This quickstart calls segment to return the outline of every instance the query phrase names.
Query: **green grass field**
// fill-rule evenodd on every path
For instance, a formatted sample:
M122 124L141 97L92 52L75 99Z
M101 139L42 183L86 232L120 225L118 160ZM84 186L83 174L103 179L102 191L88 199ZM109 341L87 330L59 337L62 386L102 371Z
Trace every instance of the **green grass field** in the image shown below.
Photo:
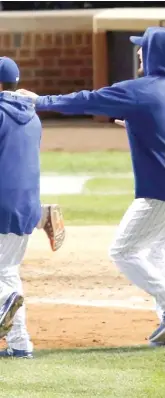
M130 154L127 152L106 151L106 152L79 153L48 152L41 153L41 172L53 172L63 174L74 174L83 173L81 174L92 173L97 174L102 173L111 173L116 172L123 173L131 171L131 165Z
M110 152L82 153L71 153L47 152L41 154L41 166L42 172L53 172L66 175L71 174L88 174L93 176L93 178L85 183L82 195L41 196L43 203L52 203L57 202L62 206L66 225L78 225L91 224L95 225L114 224L118 223L131 202L133 198L133 180L130 176L130 174L124 178L120 177L119 174L124 173L129 173L132 171L131 166L130 154L127 152L122 152L108 151ZM119 175L115 178L116 173Z
M59 203L62 207L65 221L66 225L111 225L111 224L115 225L119 222L128 206L132 202L133 198L133 194L129 194L127 195L112 195L70 195L48 196L42 196L41 198L43 203Z
M35 360L6 360L0 361L0 397L9 398L91 398L99 397L104 398L164 398L164 376L165 372L164 349L154 349L135 347L136 348L112 349L63 350L39 352Z
M133 179L131 178L115 178L107 177L101 176L103 177L99 177L91 178L93 179L87 181L84 186L84 192L88 192L92 193L99 192L100 194L109 193L111 194L117 192L115 191L123 192L123 193L127 191L132 192L134 188Z

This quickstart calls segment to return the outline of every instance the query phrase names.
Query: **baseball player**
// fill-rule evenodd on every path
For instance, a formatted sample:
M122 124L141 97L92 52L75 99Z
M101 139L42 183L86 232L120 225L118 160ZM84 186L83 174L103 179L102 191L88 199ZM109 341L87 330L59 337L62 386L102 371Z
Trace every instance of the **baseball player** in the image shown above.
M137 79L119 82L111 86L91 91L83 91L67 95L49 96L38 96L34 93L22 92L32 98L38 110L52 110L66 114L81 114L106 115L114 119L125 120L130 147L135 184L135 199L120 223L116 237L109 250L110 257L118 266L123 273L136 285L154 297L162 315L160 325L149 338L151 343L160 344L165 344L165 251L164 247L165 237L165 121L165 29L158 27L149 27L142 37L131 37L130 41L141 47L141 64L144 76Z
M33 345L27 332L25 320L25 311L21 279L19 275L19 265L23 258L27 245L29 236L35 227L44 229L50 241L50 244L53 251L58 250L62 244L64 239L65 233L61 211L58 205L48 206L50 205L40 206L40 163L39 159L41 132L41 124L31 99L23 98L20 94L15 92L19 78L19 70L14 61L6 57L0 58L0 171L1 169L0 178L0 338L6 336L8 347L6 350L0 351L0 357L32 357Z

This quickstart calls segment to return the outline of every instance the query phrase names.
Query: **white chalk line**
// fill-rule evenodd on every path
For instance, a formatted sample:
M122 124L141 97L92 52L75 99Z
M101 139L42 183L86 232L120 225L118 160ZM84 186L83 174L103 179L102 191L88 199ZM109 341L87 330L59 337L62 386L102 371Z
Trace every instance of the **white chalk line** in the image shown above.
M137 298L135 302L134 297L127 300L89 300L83 299L59 298L35 297L30 297L26 299L26 302L30 304L38 304L63 305L82 306L86 307L105 308L115 308L130 309L146 311L152 311L155 309L154 306L150 305L146 305L146 301L142 298Z
M132 193L132 190L112 190L106 191L108 190L98 192L94 191L91 191L87 189L84 191L86 182L93 179L98 177L97 176L83 175L59 175L51 174L47 175L45 174L41 174L40 183L40 191L41 195L51 195L72 194L95 195L121 195L128 194ZM106 177L106 175L102 175L102 177L120 179L118 178L123 178L128 179L132 178L130 173L126 174L120 174L116 175L112 177Z

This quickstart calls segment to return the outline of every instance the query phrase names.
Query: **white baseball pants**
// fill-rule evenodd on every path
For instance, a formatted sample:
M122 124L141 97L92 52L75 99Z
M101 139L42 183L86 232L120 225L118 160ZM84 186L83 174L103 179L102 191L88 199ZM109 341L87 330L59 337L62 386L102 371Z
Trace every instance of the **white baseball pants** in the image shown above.
M21 282L19 271L20 265L23 259L25 252L28 243L29 235L19 236L11 233L6 235L0 234L0 308L6 300L9 295L13 292L17 292L23 295L22 280ZM23 305L17 312L15 315L12 329L11 330L6 337L6 340L9 348L31 351L33 350L33 345L28 334L26 326L25 311L25 305ZM42 206L42 216L40 221L37 226L37 228L42 228L44 224L45 220L46 210L46 206Z
M120 224L115 238L109 250L110 258L114 261L121 271L130 281L154 297L156 301L158 315L161 320L162 314L165 310L165 202L153 199L143 199L135 199L124 216Z
M20 278L19 271L19 264L22 262L27 245L28 241L28 235L20 236L9 233L11 234L4 235L0 234L0 307L10 294L15 291L23 295L22 283ZM15 348L15 349L31 351L33 347L26 329L25 314L25 304L15 314L13 326L11 330L8 334L6 338L7 343L10 348Z

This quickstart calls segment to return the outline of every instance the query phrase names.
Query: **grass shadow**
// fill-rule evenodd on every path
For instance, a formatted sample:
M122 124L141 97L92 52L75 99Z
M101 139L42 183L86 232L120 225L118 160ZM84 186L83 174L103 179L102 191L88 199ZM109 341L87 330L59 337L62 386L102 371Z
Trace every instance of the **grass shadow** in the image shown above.
M93 348L95 347L87 348L81 348L61 349L52 349L36 350L35 353L35 357L37 358L46 357L50 355L59 354L63 353L64 354L68 353L69 354L73 353L72 354L76 355L93 353L118 354L144 352L153 350L157 349L158 348L154 347L147 345L137 345L139 346L135 346L107 347L101 347Z

